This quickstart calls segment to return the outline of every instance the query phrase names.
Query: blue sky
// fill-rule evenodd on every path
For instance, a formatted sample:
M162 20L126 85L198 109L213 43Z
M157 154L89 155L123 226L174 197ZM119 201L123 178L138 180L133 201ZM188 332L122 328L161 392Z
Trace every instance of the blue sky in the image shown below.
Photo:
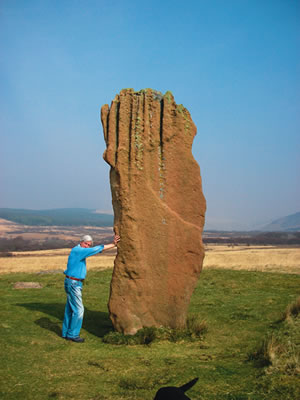
M178 104L182 103L190 112L198 130L193 147L193 155L200 165L204 191L207 201L207 228L232 229L252 228L279 217L300 211L300 165L299 158L300 131L300 76L300 2L293 0L185 0L122 1L62 0L0 0L0 75L1 83L0 106L1 142L0 207L41 209L67 207L85 207L108 211L112 209L109 181L109 166L101 159L105 147L99 115L100 106L110 102L121 89L130 87L138 90L149 87L164 92L171 90Z

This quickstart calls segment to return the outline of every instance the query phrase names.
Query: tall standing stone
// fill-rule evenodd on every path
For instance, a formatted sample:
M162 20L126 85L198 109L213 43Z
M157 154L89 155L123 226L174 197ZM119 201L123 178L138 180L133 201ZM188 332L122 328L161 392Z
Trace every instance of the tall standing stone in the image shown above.
M115 232L121 235L114 267L109 302L110 317L115 328L122 333L131 334L146 326L167 326L173 328L184 328L190 299L201 271L204 254L202 235L206 205L202 190L199 166L194 159L191 150L196 128L187 109L176 104L170 91L165 94L149 89L136 92L132 89L123 89L112 102L111 107L104 105L101 110L101 117L107 149L104 154L105 161L111 166L110 179L115 220L114 225Z

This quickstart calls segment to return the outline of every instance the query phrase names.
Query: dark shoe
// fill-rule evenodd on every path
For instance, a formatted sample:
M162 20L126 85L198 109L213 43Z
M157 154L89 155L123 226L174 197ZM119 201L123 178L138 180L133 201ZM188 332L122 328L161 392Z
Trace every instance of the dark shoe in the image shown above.
M72 338L66 337L66 339L77 343L82 343L86 340L84 338L76 337L77 338Z

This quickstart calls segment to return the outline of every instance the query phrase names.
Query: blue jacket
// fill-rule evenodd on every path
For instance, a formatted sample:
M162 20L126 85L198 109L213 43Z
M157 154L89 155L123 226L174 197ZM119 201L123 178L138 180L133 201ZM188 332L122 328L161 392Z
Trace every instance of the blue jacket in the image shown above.
M64 272L64 274L79 279L85 279L87 270L86 269L86 257L93 256L103 251L104 245L99 245L94 247L88 248L81 247L79 243L78 245L71 250L70 254L68 259L67 268Z

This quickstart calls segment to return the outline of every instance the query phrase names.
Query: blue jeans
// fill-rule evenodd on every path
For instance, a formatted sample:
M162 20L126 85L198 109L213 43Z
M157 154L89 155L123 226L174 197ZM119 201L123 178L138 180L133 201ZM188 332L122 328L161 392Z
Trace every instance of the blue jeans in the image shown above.
M67 300L66 304L62 330L62 337L66 337L73 338L79 337L80 331L82 324L83 320L84 308L82 301L82 290L83 282L77 281L67 278L65 278L64 286L67 296Z

